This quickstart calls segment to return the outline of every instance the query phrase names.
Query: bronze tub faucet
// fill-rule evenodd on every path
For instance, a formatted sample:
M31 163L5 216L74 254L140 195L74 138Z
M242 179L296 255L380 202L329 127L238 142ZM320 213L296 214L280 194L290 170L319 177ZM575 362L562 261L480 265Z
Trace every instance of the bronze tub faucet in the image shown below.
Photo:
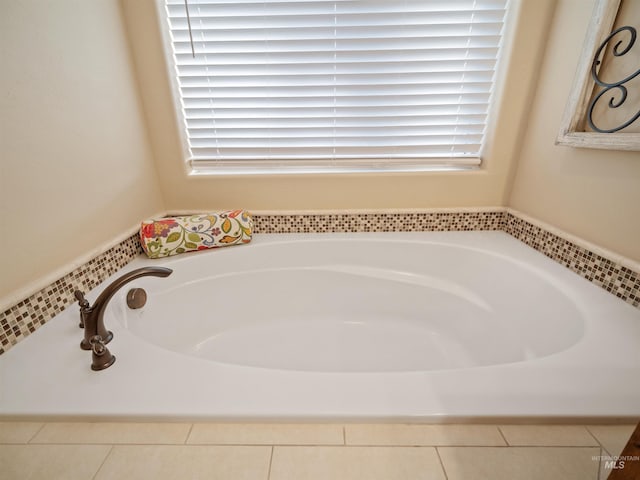
M91 307L83 292L76 290L74 294L79 303L81 320L80 327L85 330L83 339L80 346L85 350L92 350L92 370L102 370L107 368L115 362L115 357L111 354L105 345L113 339L113 333L107 330L104 324L104 313L110 299L124 285L140 277L149 276L166 277L172 273L171 269L163 267L144 267L129 272L115 280L103 290ZM134 308L138 308L142 305L138 305Z

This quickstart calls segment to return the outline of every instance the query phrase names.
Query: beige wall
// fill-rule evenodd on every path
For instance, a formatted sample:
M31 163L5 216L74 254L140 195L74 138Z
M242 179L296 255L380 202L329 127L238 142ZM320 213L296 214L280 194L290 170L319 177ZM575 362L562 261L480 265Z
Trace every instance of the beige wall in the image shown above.
M548 23L554 2L550 0L525 1L520 21L516 29L514 53L506 79L504 101L499 112L494 141L481 171L458 173L312 175L217 177L188 177L185 170L164 55L161 46L161 35L154 0L121 0L126 20L152 143L166 205L169 210L201 210L244 207L253 210L391 209L504 205L520 132L534 85L537 60L543 51Z
M13 296L130 229L143 218L163 209L140 107L118 3L112 0L0 1L0 45L3 53L0 77L0 218L2 223L0 238L0 301L4 304Z
M555 146L554 142L559 130L564 109L571 87L595 0L560 0L554 17L536 96L532 108L519 159L518 167L509 202L510 206L586 240L640 262L640 153Z

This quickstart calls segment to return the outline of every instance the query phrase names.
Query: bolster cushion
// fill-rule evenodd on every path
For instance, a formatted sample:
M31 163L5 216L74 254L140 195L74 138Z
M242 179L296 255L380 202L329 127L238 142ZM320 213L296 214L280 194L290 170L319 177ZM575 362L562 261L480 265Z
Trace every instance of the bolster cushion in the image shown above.
M150 259L175 255L186 252L246 243L251 242L253 227L253 223L250 213L244 210L234 210L222 212L146 220L142 222L140 232L140 239L143 249Z

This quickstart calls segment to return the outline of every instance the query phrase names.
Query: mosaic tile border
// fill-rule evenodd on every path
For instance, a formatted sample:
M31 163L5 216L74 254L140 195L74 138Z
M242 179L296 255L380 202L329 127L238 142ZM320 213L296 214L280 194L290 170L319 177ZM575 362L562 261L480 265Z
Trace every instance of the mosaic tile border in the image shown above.
M79 289L86 292L94 288L131 261L142 251L137 233L128 238L32 295L0 313L0 355L40 327L75 301L73 294L74 290Z
M280 215L276 214L266 215L253 215L255 233L306 233L363 232L442 231L479 230L503 230L504 211L483 211L481 212L425 212L403 213L365 213Z
M315 233L348 232L435 231L490 230L504 231L635 307L640 308L640 272L628 268L546 230L508 211L487 211L386 213L292 214L253 214L255 233ZM77 288L89 291L130 262L142 251L137 233L133 235L34 294L0 313L0 355L40 327L75 301L73 291Z
M602 256L530 222L509 212L505 212L504 225L504 231L531 247L583 277L624 301L635 307L640 308L640 273Z

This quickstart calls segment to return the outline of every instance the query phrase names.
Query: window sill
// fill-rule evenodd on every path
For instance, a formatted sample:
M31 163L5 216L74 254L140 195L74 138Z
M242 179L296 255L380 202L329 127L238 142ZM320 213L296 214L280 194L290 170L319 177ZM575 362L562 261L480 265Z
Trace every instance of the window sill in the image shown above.
M302 161L247 160L243 161L188 160L187 165L190 176L255 175L285 175L292 174L301 175L336 174L391 173L444 172L474 171L480 169L480 158L458 158L454 159L405 160L392 161L386 160L340 160L339 162L306 160Z

